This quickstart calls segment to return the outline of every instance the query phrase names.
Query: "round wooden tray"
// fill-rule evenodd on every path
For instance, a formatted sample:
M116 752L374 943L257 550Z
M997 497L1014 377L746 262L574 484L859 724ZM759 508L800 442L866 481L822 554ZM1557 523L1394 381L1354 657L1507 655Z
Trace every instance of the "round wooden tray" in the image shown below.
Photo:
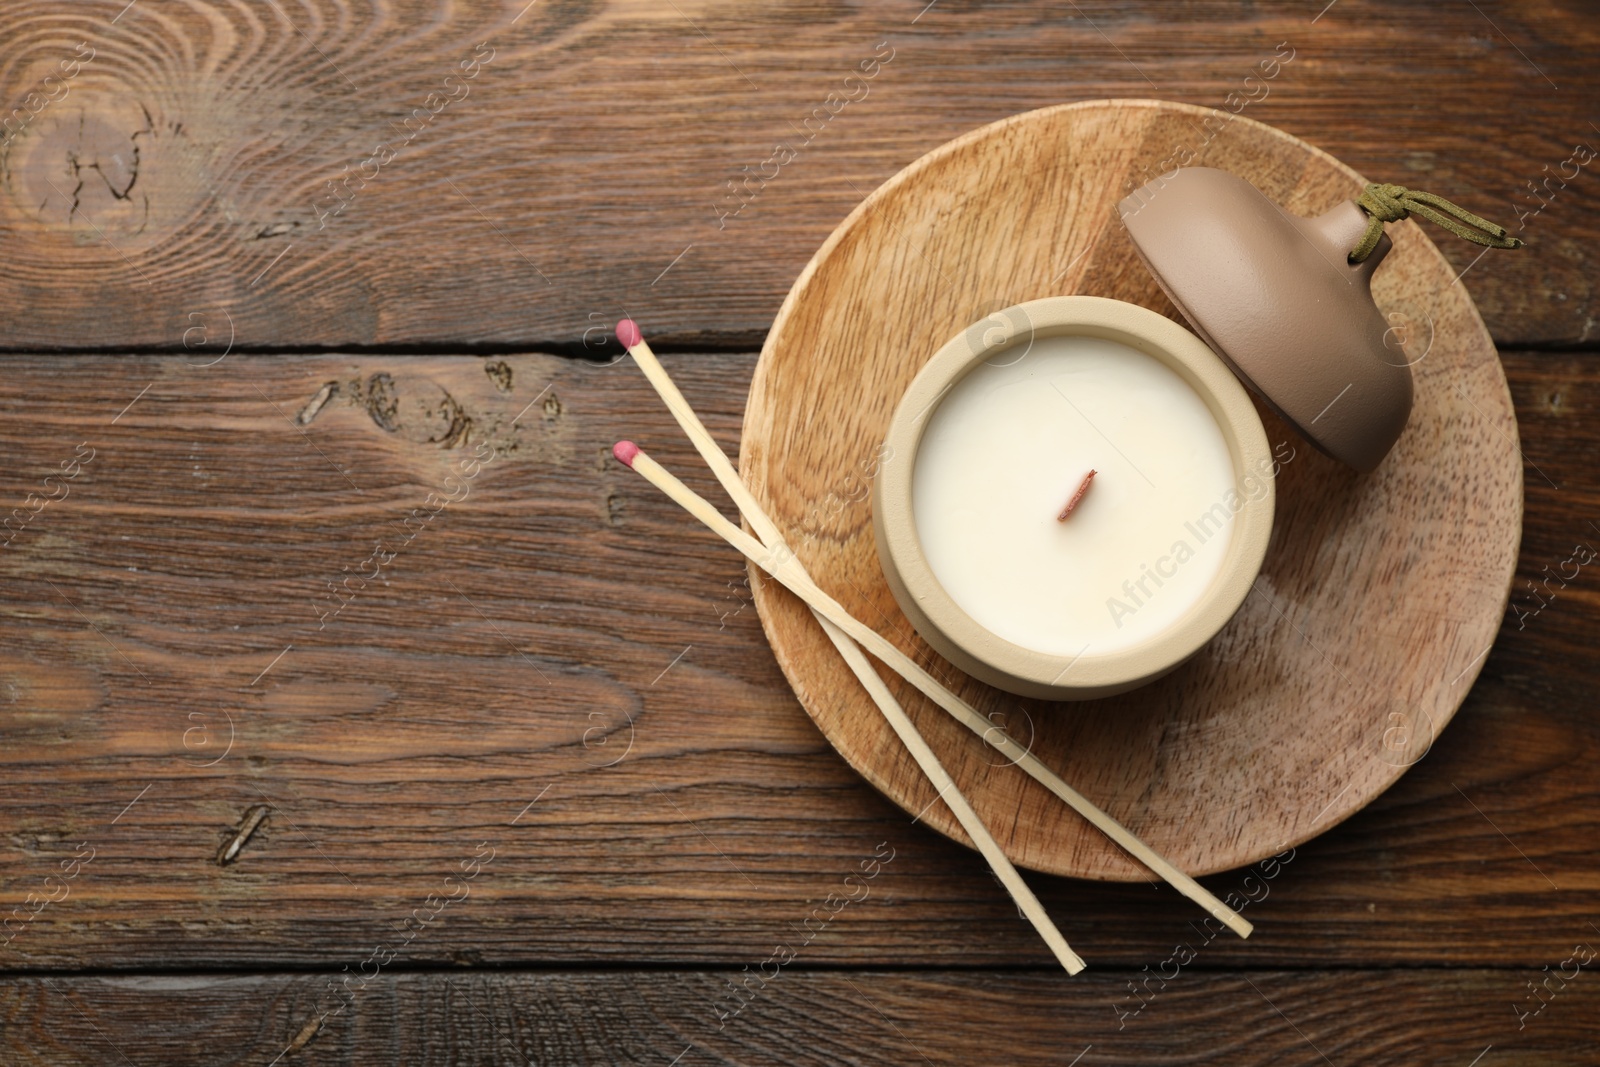
M1184 321L1137 258L1114 204L1188 147L1195 163L1239 173L1293 213L1311 216L1359 193L1366 180L1324 152L1270 127L1238 117L1213 134L1208 109L1154 101L1122 100L1069 104L1015 116L961 137L913 163L864 200L825 242L785 299L754 374L743 429L741 471L819 584L1182 869L1198 875L1246 865L1317 835L1360 809L1424 755L1471 687L1503 618L1522 528L1522 472L1511 395L1489 334L1447 261L1412 221L1388 227L1396 245L1374 278L1374 294L1389 319L1396 360L1414 363L1416 406L1400 443L1374 474L1361 476L1320 454L1259 404L1271 443L1291 458L1280 473L1274 534L1259 581L1232 622L1188 663L1159 682L1116 698L1067 705L1025 700L976 682L939 657L911 630L884 581L875 550L867 490L895 403L929 355L964 328L1000 308L1046 295L1084 293L1131 301ZM893 675L890 685L1013 862L1042 871L1109 881L1154 877L1022 772ZM955 840L970 843L799 600L753 573L756 604L780 665L808 713L852 767L903 808Z

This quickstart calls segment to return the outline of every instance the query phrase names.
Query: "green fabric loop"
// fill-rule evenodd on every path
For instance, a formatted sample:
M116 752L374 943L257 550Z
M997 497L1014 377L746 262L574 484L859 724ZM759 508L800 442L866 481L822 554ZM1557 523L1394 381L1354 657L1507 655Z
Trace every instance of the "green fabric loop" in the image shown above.
M1434 194L1408 189L1400 184L1367 184L1355 203L1368 215L1368 225L1356 247L1348 254L1351 264L1366 261L1383 235L1383 223L1403 220L1413 213L1439 225L1460 237L1481 245L1505 249L1520 247L1523 242L1508 235L1506 228L1490 222Z

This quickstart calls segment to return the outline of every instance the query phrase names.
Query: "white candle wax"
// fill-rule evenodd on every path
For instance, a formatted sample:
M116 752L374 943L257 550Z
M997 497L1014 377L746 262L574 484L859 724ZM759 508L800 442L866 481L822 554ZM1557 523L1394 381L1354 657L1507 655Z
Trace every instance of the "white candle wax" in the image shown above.
M930 415L912 474L912 505L918 539L932 572L954 601L980 625L1013 644L1065 658L1116 652L1155 636L1185 614L1205 593L1223 564L1239 498L1229 448L1206 403L1177 373L1156 359L1115 341L1060 335L1002 351L954 385ZM1097 472L1085 496L1065 522L1057 517L1091 468Z

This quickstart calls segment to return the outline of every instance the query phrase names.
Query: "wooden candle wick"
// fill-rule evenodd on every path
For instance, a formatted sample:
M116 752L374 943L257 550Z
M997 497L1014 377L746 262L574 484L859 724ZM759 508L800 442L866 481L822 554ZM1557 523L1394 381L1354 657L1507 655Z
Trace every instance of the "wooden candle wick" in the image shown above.
M1058 522L1065 522L1082 500L1096 474L1096 470L1090 469L1064 508L1058 516Z
M770 574L775 572L761 561L777 559L776 553L785 552L788 573L795 572L851 626L796 592L837 627L847 633L979 737L992 745L1188 899L1192 900L1244 939L1254 926L1070 786L1031 752L939 683L881 636L853 619L844 609L811 583L808 575L783 545L781 535L755 499L642 339L636 325L626 320L617 327L619 336L756 532L774 539L769 552L653 461L647 463L682 491L677 496L664 485L651 481ZM824 625L831 638L835 629Z

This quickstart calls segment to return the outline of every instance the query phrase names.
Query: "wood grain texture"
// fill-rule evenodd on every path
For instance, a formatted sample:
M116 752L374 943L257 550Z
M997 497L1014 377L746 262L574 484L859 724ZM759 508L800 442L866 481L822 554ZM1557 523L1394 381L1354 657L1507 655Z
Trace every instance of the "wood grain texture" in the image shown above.
M1520 1032L1514 1006L1600 924L1600 727L1592 694L1600 592L1573 547L1600 544L1600 366L1592 353L1511 350L1596 343L1593 165L1570 177L1575 144L1598 145L1593 3L1077 3L563 0L0 1L0 458L0 1061L29 1064L266 1064L343 1063L1073 1063L1427 1063L1476 1067L1591 1063L1596 1042L1590 967ZM905 817L859 778L814 729L773 661L737 558L605 456L628 433L715 500L715 487L636 372L551 356L614 356L601 341L624 309L641 320L714 433L735 448L755 353L794 278L824 238L869 191L934 146L1006 115L1066 101L1140 95L1241 112L1309 140L1366 174L1439 192L1518 229L1530 247L1504 257L1440 238L1501 345L1519 421L1528 511L1510 612L1465 704L1429 754L1372 805L1275 866L1207 878L1217 893L1251 894L1252 939L1214 938L1170 890L1029 877L1092 969L1067 981L972 853ZM712 997L812 932L783 975L719 1033ZM370 972L375 945L395 953L346 1013L308 1031L336 979ZM862 97L830 115L827 99L879 47L895 50ZM824 917L880 844L896 850L860 900ZM1119 1030L1136 1003L1186 942L1199 957ZM1246 81L1282 41L1296 53L1262 95ZM428 520L408 514L467 491Z
M745 998L731 991L743 972L601 972L379 974L356 991L342 1014L324 976L13 979L0 984L0 1016L9 1063L24 1067L114 1063L265 1064L292 1048L279 1062L292 1065L441 1064L877 1065L997 1063L1028 1065L1162 1065L1225 1063L1233 1067L1324 1064L1411 1067L1485 1067L1588 1067L1600 1037L1600 981L1583 969L1518 1028L1517 1008L1530 1012L1525 974L1494 971L1207 972L1167 965L1165 982L1144 972L1088 972L1076 979L1039 974L948 971L830 973L790 969L751 982Z
M884 579L873 531L870 472L914 458L879 454L898 403L928 358L984 312L1050 295L1077 293L1132 301L1183 321L1140 260L1114 210L1148 164L1206 118L1202 110L1127 103L1065 106L1011 118L920 159L861 206L822 247L779 314L752 382L740 456L744 477L821 586L1181 869L1196 875L1245 866L1301 842L1358 811L1424 753L1462 701L1501 623L1522 524L1522 489L1514 411L1493 345L1447 262L1414 224L1396 228L1394 251L1372 281L1379 308L1417 327L1394 361L1413 364L1416 398L1407 432L1374 474L1364 478L1320 454L1267 412L1277 480L1277 512L1264 566L1242 608L1207 647L1174 673L1120 697L1072 704L1023 699L976 681L939 656L912 629ZM1062 875L1144 881L1151 872L897 677L890 684L1014 863ZM755 598L780 666L825 735L870 782L939 831L967 839L796 597L762 582ZM1365 182L1321 152L1243 119L1215 138L1196 161L1243 175L1295 215L1314 216L1357 193Z
M939 143L1010 114L1067 101L1152 95L1259 118L1304 138L1375 178L1426 187L1519 229L1528 250L1478 262L1469 276L1490 329L1502 344L1593 341L1600 211L1575 146L1600 147L1587 104L1596 97L1600 27L1591 4L1465 5L1342 0L1319 16L1314 3L963 4L903 0L874 6L795 0L754 9L715 0L524 3L519 0L296 0L263 4L89 0L65 6L12 1L0 6L0 99L9 117L0 154L0 230L8 262L0 281L8 349L178 348L195 326L227 327L246 346L584 344L628 308L664 344L758 343L791 281L827 233L870 189ZM886 57L864 92L843 79L877 54ZM1295 58L1267 83L1258 74L1283 41ZM1478 250L1452 241L1444 255L1464 269Z
M95 858L0 952L6 970L357 967L377 943L406 938L405 923L487 840L495 859L400 955L400 965L709 964L755 967L885 841L896 851L863 900L845 907L804 950L807 965L1049 966L1045 951L973 854L909 820L856 776L812 726L776 667L733 553L607 456L612 441L631 435L712 500L717 487L636 370L543 356L409 358L333 355L237 359L199 368L180 357L79 357L70 376L48 355L0 361L0 490L11 507L66 485L0 552L0 830L2 914L60 892L61 864L87 842ZM1600 914L1600 801L1593 783L1600 736L1591 691L1600 598L1589 566L1522 628L1509 618L1465 706L1428 755L1367 810L1304 847L1262 887L1262 870L1207 878L1215 893L1251 894L1252 939L1215 938L1204 950L1206 966L1441 965L1541 968ZM1505 353L1529 465L1529 512L1518 586L1567 558L1600 508L1600 366L1591 356ZM1193 907L1165 889L1032 878L1041 898L1094 968L1157 966L1193 928ZM663 358L714 434L733 450L755 355L693 353ZM361 572L380 538L392 552L407 535L403 521L483 442L497 455L352 601L319 630L327 583ZM275 809L226 868L214 859L250 807ZM64 484L60 468L85 441L96 453Z

